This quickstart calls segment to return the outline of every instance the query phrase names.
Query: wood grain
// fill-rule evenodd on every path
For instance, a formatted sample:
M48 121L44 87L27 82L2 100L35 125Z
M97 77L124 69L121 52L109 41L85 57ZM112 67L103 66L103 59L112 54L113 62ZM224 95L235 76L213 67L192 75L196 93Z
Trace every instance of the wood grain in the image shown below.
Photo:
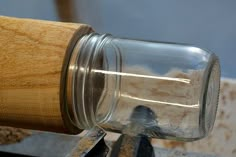
M66 129L63 122L62 114L60 108L60 84L61 74L64 58L69 48L75 35L85 31L89 32L92 29L88 26L83 24L79 24L55 22L27 19L19 19L0 16L0 125L4 125L18 127L51 131L64 132Z

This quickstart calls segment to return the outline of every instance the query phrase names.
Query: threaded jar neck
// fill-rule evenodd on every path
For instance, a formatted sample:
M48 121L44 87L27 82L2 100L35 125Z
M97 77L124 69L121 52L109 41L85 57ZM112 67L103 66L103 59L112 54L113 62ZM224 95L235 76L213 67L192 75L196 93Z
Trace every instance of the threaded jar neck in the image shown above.
M67 91L70 101L70 110L71 118L75 126L76 126L80 129L88 129L96 125L96 119L95 114L99 98L102 93L96 93L95 95L94 88L94 83L92 80L96 77L93 72L92 71L94 66L98 66L95 68L101 68L102 65L98 63L99 61L99 53L106 40L109 40L109 35L105 34L101 35L94 33L90 33L92 34L86 35L79 40L76 46L72 55L69 67L69 71L68 75L69 79ZM103 82L103 78L96 78L98 81Z

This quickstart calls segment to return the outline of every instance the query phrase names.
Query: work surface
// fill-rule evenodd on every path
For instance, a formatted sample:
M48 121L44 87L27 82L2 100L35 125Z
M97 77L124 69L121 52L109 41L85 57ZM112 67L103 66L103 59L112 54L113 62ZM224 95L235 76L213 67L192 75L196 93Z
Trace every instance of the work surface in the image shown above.
M235 157L236 153L236 127L235 123L236 117L235 110L236 112L236 80L223 79L221 85L221 90L218 110L217 117L213 131L209 136L204 139L194 142L190 142L186 143L173 141L161 140L152 140L153 145L155 148L155 153L159 156L163 157L180 156L220 156ZM51 133L43 132L33 132L33 134L24 138L22 142L13 144L5 145L1 145L0 148L1 151L8 151L18 153L30 153L34 152L38 155L44 155L56 153L63 155L70 152L71 150L76 144L80 137L78 136L72 136L60 134ZM119 135L116 134L108 133L106 137L106 141L115 141ZM196 153L190 153L192 152L198 152Z
M0 146L0 151L10 152L18 154L31 155L49 157L62 157L69 156L73 150L77 145L78 141L80 140L80 136L69 136L61 134L48 133L44 132L34 132L32 135L25 139L20 143L18 143L10 145ZM155 153L156 157L215 157L215 155L208 155L200 153L193 153L175 150L166 149L162 148L155 148ZM110 143L112 142L107 142Z

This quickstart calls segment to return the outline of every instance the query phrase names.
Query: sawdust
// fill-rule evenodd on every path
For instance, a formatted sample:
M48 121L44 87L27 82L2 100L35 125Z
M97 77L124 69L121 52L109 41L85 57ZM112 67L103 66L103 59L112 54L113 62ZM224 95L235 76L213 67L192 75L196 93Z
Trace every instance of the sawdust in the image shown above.
M94 143L95 142L89 139L87 139L83 141L83 145L79 145L78 150L78 152L83 153L82 151L87 150L93 146Z
M21 141L25 138L31 135L32 134L30 130L28 130L17 128L1 126L0 129L0 145L9 144L17 143Z
M164 147L172 149L180 147L184 149L182 150L186 150L185 144L187 144L185 142L175 141L163 141L163 143Z
M229 97L231 101L232 101L236 100L236 91L234 90L233 90L229 92Z

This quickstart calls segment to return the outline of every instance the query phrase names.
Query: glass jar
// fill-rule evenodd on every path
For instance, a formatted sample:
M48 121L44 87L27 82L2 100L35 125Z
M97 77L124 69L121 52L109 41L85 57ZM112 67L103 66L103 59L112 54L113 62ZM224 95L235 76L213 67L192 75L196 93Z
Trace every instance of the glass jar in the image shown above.
M199 139L207 135L212 128L215 120L218 102L218 98L220 85L220 67L218 59L216 55L196 47L188 45L124 39L115 38L110 35L101 35L93 33L83 37L75 47L70 60L67 76L66 95L69 116L75 127L82 129L88 129L95 125L97 125L107 130L120 133L132 135L145 135L149 137L189 141Z

